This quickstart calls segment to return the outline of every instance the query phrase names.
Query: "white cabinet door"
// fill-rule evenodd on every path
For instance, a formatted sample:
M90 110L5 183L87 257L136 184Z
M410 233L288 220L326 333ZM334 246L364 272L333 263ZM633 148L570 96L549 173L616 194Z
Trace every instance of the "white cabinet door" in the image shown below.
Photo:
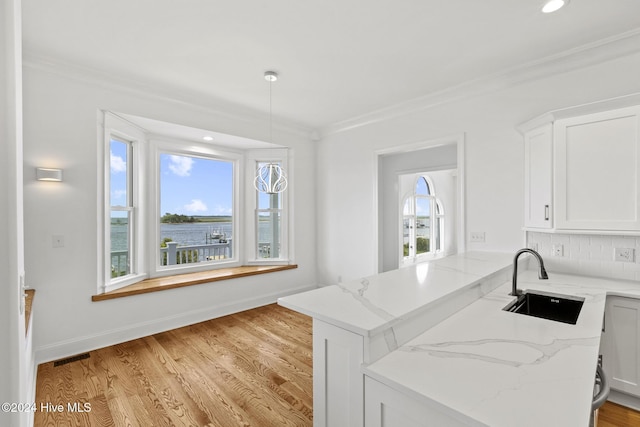
M640 178L640 148L639 127L640 107L637 106L559 120L554 123L554 131L555 227L560 230L640 230Z
M419 401L384 384L365 375L365 427L457 427L485 425L434 401Z
M314 427L362 427L364 423L364 376L359 369L364 359L363 348L363 337L314 318L313 323L313 421Z
M552 228L551 216L552 208L551 204L552 198L552 164L553 138L552 125L549 124L527 132L524 137L525 153L525 228Z
M611 388L640 397L640 300L612 296L607 298L605 313L605 325L601 347L604 370L610 380Z

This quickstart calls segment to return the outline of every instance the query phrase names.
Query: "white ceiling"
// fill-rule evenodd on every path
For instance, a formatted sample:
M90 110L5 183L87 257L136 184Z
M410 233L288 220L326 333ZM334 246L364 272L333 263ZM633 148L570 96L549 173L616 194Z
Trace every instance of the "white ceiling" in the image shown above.
M103 1L71 0L23 0L23 38L25 55L50 58L132 82L138 82L197 97L204 101L257 112L268 111L269 84L262 78L265 70L276 70L281 77L273 86L273 117L310 129L322 129L384 109L515 69L622 34L637 34L640 29L640 0L574 0L558 13L546 15L539 12L543 0L272 0L115 0Z

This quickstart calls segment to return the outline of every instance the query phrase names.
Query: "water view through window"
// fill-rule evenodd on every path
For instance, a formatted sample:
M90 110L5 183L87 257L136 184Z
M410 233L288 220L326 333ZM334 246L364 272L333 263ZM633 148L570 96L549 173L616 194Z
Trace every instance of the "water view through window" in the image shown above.
M233 162L219 159L162 153L160 157L160 238L158 245L161 254L160 265L170 265L201 262L213 262L227 260L233 256L232 251L234 221L233 208Z
M132 256L132 234L133 226L132 215L133 211L131 189L131 178L130 167L132 154L131 142L123 139L111 138L110 143L110 207L111 255L111 278L131 274Z
M159 265L165 267L182 264L223 262L233 257L235 216L233 210L234 188L234 162L229 160L170 153L159 153L159 204L160 214L157 225L160 233L154 250L159 251ZM130 274L130 258L134 215L132 208L127 206L131 191L127 173L130 151L126 142L113 140L111 146L111 193L111 242L112 278ZM280 194L270 195L258 193L257 228L257 240L256 257L261 258L280 258L282 198Z

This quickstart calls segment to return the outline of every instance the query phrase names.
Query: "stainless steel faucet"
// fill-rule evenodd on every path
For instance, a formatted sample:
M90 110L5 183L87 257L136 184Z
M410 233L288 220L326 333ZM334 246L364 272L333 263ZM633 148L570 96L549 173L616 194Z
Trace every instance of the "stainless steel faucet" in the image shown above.
M548 279L547 273L544 267L544 264L541 256L535 251L528 248L524 248L517 251L515 255L513 265L512 291L509 295L518 296L523 293L517 289L517 279L518 259L521 254L525 253L529 253L533 255L537 260L539 265L539 269L538 276L540 280Z

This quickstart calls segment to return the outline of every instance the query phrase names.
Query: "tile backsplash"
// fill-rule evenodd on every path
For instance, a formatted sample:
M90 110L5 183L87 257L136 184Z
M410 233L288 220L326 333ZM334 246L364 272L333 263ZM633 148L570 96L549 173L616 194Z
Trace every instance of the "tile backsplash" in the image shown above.
M626 236L566 234L527 232L527 246L538 251L545 261L545 266L549 271L554 272L629 280L640 281L640 237ZM632 254L627 263L616 259L616 249L623 250L621 255L625 258L627 254Z

